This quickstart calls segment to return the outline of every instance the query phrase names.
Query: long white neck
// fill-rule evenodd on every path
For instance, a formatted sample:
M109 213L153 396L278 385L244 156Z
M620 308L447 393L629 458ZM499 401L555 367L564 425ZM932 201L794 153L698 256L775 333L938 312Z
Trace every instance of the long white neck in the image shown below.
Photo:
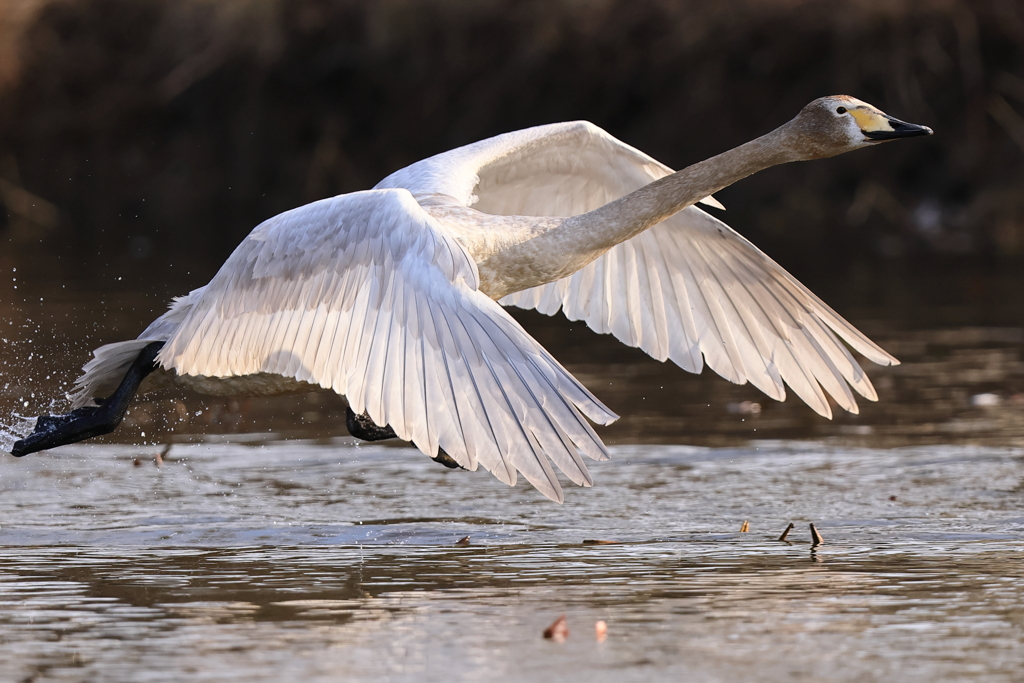
M557 280L576 272L615 246L706 197L750 175L766 168L804 158L789 146L789 132L786 124L764 136L653 182L590 212L563 219L545 232L478 263L486 293L496 299L511 293Z

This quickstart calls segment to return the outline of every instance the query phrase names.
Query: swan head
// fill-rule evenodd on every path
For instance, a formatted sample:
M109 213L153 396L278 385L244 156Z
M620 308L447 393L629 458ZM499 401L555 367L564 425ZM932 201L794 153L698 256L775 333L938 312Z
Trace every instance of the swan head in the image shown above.
M901 138L930 135L934 132L928 127L904 122L886 114L872 105L845 95L821 97L811 102L790 122L791 131L796 133L793 144L802 159L823 158Z

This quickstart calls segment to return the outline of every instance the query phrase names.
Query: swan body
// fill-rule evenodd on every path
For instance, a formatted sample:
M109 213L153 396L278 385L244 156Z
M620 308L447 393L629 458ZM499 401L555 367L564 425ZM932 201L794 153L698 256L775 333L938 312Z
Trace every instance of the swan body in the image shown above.
M467 470L482 466L510 485L522 474L550 499L563 500L551 461L574 483L588 487L593 482L581 455L603 461L608 451L587 420L607 425L617 418L503 310L509 305L564 315L694 373L707 365L733 383L751 382L774 399L785 400L787 385L821 415L832 417L826 393L843 409L858 412L854 392L873 401L878 396L844 342L873 362L885 365L899 362L864 336L746 239L695 205L719 190L756 171L780 163L829 156L894 138L931 133L929 129L900 122L855 99L841 96L813 101L793 120L765 136L677 173L587 122L558 123L505 134L434 156L391 174L372 189L326 199L277 215L254 228L208 284L177 300L135 340L97 348L72 397L77 408L111 392L144 346L162 341L151 385L169 382L214 395L262 395L318 386L344 394L352 408L434 456L441 448Z

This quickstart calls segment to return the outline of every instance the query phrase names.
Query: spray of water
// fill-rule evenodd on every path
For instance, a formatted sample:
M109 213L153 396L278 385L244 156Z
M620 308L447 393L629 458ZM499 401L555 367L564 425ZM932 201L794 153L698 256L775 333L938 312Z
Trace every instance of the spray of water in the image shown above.
M9 453L15 442L24 438L34 431L38 415L65 413L67 406L67 396L49 372L38 367L40 356L32 339L12 339L0 337L0 342L4 348L0 358L0 398L15 399L14 409L8 413L6 409L11 404L6 401L0 403L6 410L0 413L0 453ZM32 387L38 387L53 391L57 396L40 396L40 390ZM29 328L30 320L20 327ZM44 376L36 377L41 371Z
M36 417L28 417L16 414L11 416L11 418L0 423L0 452L9 453L15 442L22 439L32 433L34 430L37 419Z

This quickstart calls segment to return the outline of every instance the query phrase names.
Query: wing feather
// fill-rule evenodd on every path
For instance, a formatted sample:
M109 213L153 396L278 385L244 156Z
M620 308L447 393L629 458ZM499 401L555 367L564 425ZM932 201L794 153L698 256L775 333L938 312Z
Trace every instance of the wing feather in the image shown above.
M616 417L568 373L495 302L479 291L475 265L463 248L403 190L374 190L321 201L276 217L262 224L243 242L197 299L161 352L159 362L181 374L227 377L270 372L321 385L345 395L354 411L366 411L377 424L387 424L433 457L441 447L467 469L481 465L509 484L521 473L544 494L561 502L563 494L551 461L578 485L593 483L580 454L604 460L607 451L585 418L607 424ZM563 292L548 305L561 307Z
M868 378L842 341L874 362L886 365L899 363L847 322L761 251L722 222L693 206L612 249L576 274L562 280L505 297L500 303L552 313L551 295L561 293L563 310L571 320L585 320L595 331L610 332L627 345L638 347L662 361L666 356L688 371L699 372L704 362L723 377L740 384L749 381L774 399L785 400L785 384L822 416L832 417L827 394L842 408L855 413L859 410L852 390L873 401L878 397ZM539 300L549 302L543 309L536 305Z
M424 159L393 173L376 185L376 189L407 188L418 200L442 198L492 214L519 215L569 216L587 212L642 186L672 173L672 169L640 151L618 140L600 128L585 120L539 126L496 136ZM709 196L701 202L721 208L721 204Z

